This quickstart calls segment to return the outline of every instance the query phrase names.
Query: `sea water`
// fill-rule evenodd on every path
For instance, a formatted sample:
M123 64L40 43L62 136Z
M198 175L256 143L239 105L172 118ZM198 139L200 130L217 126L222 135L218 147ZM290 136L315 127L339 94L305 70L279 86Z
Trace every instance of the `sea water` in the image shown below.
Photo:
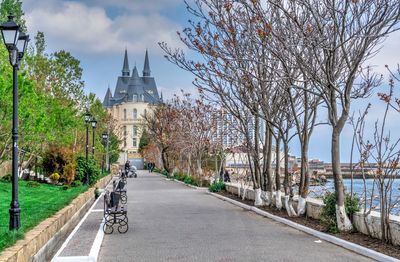
M365 198L365 193L366 191L367 207L370 207L371 195L373 200L372 205L374 210L379 211L379 195L378 184L375 182L374 184L374 179L365 179L365 183L363 179L353 179L353 194L355 194L361 199L361 203L363 203ZM321 198L328 192L334 192L334 184L333 179L329 179L325 185L311 186L309 196L315 198ZM393 179L392 190L391 203L396 206L392 209L391 213L396 215L400 215L400 179ZM344 179L343 181L346 192L349 193L351 192L351 179ZM384 183L389 184L389 180Z

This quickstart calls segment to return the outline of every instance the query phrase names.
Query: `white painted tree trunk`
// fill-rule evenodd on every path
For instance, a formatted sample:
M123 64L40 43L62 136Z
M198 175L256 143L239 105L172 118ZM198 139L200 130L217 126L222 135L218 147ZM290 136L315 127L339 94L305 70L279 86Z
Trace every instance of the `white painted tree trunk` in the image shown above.
M336 215L338 228L340 232L348 232L352 230L353 228L352 224L345 211L345 207L336 205Z
M240 199L241 195L241 184L238 180L237 185L238 183L237 189L238 187L238 196Z
M247 190L246 186L243 186L243 189L242 200L245 200L246 196L246 192Z
M262 206L265 206L266 204L266 191L261 190L261 194Z
M304 215L306 212L306 199L300 196L299 196L298 200L297 213L298 216Z
M264 199L265 205L270 206L272 203L272 192L268 191L265 192L265 197Z
M261 197L261 190L262 189L258 188L256 189L255 190L255 200L254 205L257 206L261 206L263 205L263 201Z
M282 208L282 192L279 190L278 189L275 193L275 205L278 210L281 210Z
M293 216L297 216L297 215L294 209L290 200L290 197L286 195L285 196L284 198L285 208L287 212L288 216L292 217Z

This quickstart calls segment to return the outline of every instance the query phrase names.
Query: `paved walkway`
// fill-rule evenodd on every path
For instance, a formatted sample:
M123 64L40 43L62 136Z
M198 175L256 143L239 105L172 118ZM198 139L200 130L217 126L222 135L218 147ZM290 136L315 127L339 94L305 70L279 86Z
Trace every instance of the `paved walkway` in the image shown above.
M213 197L202 190L196 190L145 171L140 171L137 179L128 179L128 199L129 231L125 234L116 233L104 236L99 255L99 261L191 261L360 261L371 261L366 258L334 245L317 239L304 233L237 207Z

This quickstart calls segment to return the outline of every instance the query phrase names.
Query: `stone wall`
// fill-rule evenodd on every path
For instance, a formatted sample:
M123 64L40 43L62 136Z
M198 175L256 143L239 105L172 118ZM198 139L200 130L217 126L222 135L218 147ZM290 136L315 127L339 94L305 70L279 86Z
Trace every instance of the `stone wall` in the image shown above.
M84 215L94 200L94 192L95 188L104 188L113 177L110 175L100 180L92 187L85 192L81 194L70 203L70 204L59 211L51 217L43 221L25 234L25 238L17 241L14 245L4 250L0 255L0 262L26 262L31 261L36 253L51 239L68 223L69 223L76 213ZM70 225L73 227L79 222L79 218L74 225ZM86 211L82 210L82 207L86 207Z
M11 173L11 161L7 161L3 162L0 166L0 178L10 173Z
M373 211L365 217L364 212L358 212L353 215L353 222L356 229L360 232L364 234L369 235L375 238L380 238L381 233L380 222L380 213ZM324 206L322 199L307 198L306 209L306 216L316 219L320 219L323 206ZM392 237L393 244L400 245L400 216L390 216L390 225ZM225 185L227 191L233 194L238 195L239 185L232 183L226 183ZM254 200L254 189L249 188L245 190L246 192L246 199L250 200ZM297 200L295 197L293 205L296 209L297 204ZM284 195L282 195L282 201L284 204ZM241 196L244 190L241 187Z

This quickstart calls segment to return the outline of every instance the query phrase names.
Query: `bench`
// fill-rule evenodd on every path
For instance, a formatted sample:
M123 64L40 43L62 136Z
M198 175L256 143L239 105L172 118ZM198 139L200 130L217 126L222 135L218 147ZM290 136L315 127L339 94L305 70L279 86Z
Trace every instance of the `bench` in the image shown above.
M103 230L105 234L112 234L114 230L114 225L118 225L118 233L126 233L129 228L128 224L127 209L126 205L120 203L121 198L119 193L106 191L104 195L104 220Z
M113 182L113 191L120 194L121 202L122 204L126 204L127 202L127 196L126 189L125 187L127 183L123 180L119 180L118 183L115 179Z
M121 170L119 178L125 182L127 181L127 172L125 170Z

